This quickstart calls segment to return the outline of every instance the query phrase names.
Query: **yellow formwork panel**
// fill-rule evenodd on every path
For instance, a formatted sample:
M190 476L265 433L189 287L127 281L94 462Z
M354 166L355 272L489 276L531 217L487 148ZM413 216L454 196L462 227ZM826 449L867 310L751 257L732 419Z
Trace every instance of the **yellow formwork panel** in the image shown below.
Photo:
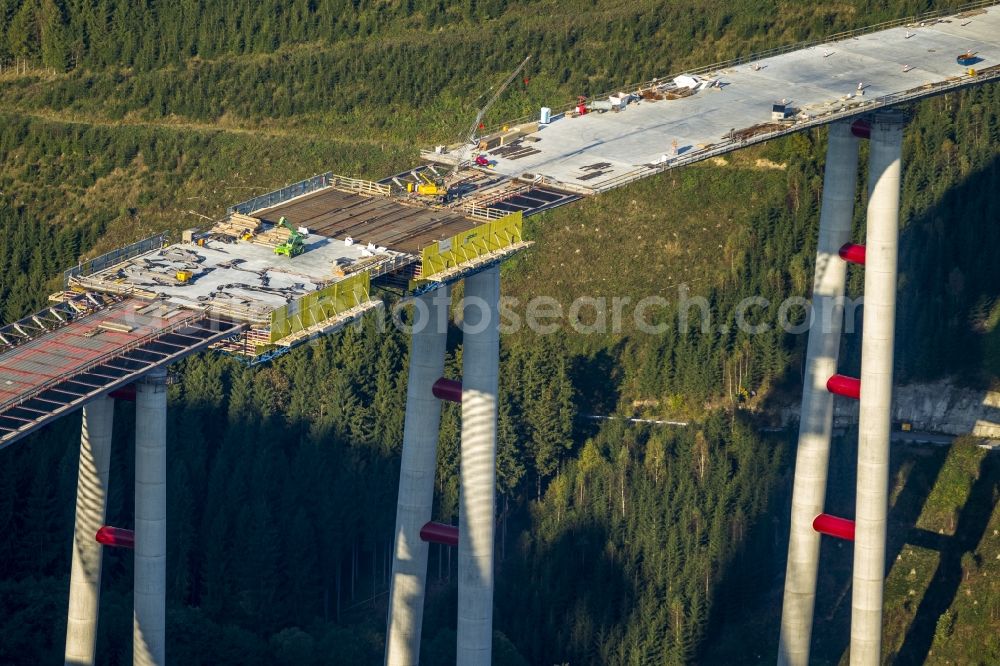
M274 342L332 318L369 300L370 286L370 275L366 272L361 272L331 285L321 290L304 296L272 312L269 341Z
M481 256L504 249L522 240L523 213L519 211L494 221L488 222L422 249L422 276L430 276L471 261Z

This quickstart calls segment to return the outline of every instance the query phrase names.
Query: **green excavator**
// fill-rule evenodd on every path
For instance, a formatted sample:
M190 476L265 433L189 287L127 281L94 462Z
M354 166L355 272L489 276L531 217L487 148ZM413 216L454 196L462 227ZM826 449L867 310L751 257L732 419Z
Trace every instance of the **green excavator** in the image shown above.
M287 228L290 234L286 241L274 247L274 254L287 256L290 258L295 257L301 254L305 251L303 236L282 216L279 220L278 225Z

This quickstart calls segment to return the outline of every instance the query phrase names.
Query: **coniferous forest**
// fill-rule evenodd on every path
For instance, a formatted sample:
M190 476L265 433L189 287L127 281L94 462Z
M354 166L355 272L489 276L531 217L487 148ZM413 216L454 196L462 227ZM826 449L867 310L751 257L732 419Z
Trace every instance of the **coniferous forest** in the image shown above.
M0 321L9 322L40 307L76 260L162 230L175 232L196 223L190 212L218 216L227 205L321 171L378 178L416 163L416 148L454 139L475 113L478 99L528 52L532 71L500 101L490 121L537 112L538 106L766 48L955 4L853 0L835 5L757 0L728 3L511 0L241 3L220 1L0 0ZM701 328L698 320L656 336L626 328L620 335L511 333L501 339L495 664L609 664L774 663L795 433L765 433L773 407L798 395L805 337L772 329L761 335ZM376 664L382 657L406 381L407 337L369 319L256 369L219 354L202 354L176 366L170 387L168 546L168 659L175 664ZM825 131L813 131L636 184L529 220L536 247L504 267L504 293L523 301L544 293L567 305L577 296L664 296L674 302L680 282L710 303L714 317L730 322L741 299L758 294L772 303L759 316L773 322L782 299L809 293L822 184ZM1000 374L1000 273L995 266L1000 227L1000 85L918 103L905 139L897 374L901 382L941 378L986 387ZM80 420L74 415L0 453L0 664L48 664L62 659ZM113 665L131 662L131 560L128 551L106 550L98 660ZM422 662L454 664L456 553L435 545L431 550ZM108 524L131 527L133 409L125 402L117 410ZM457 522L459 410L444 406L434 519ZM681 419L687 428L591 419L596 414ZM983 634L972 637L968 653L988 664L1000 658ZM860 355L857 332L845 341L842 372L855 374ZM461 334L450 335L448 374L461 374ZM832 639L817 652L818 663L839 663L844 645ZM831 491L850 489L850 473L837 473ZM851 270L849 291L860 295L864 274ZM863 237L863 208L858 207L855 235ZM893 458L898 471L923 465ZM828 633L846 635L842 618ZM674 305L660 316L676 321Z

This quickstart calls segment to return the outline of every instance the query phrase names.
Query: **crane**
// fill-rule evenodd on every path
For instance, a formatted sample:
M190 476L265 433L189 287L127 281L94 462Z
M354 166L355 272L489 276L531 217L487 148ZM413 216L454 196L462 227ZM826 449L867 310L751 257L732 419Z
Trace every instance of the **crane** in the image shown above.
M488 111L499 98L505 90L524 68L532 57L528 55L500 86L489 100L478 111L476 117L467 134L463 150L468 150L469 144L473 144L475 140L477 132L482 121ZM468 158L460 158L452 170L452 176L455 175L464 163L468 162Z
M530 59L529 54L503 82L490 98L478 111L476 117L467 134L454 167L445 177L430 178L422 172L415 173L417 183L407 183L407 191L421 196L438 197L441 203L447 203L450 198L450 190L460 169L469 162L468 152L470 145L475 143L477 131L485 115L510 84L526 66Z

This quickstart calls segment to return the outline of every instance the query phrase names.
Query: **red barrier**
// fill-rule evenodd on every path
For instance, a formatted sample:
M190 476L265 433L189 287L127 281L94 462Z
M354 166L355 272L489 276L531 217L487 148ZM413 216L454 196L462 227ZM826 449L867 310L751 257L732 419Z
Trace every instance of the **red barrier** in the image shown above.
M846 540L853 541L855 537L855 521L830 515L824 513L818 515L813 522L813 528L819 533Z
M459 381L443 378L436 380L432 387L432 392L434 396L442 400L457 403L461 403L462 399L462 383Z
M865 265L866 254L866 250L865 246L851 243L847 243L839 249L839 256L846 261L860 265Z
M108 526L103 526L96 532L96 540L100 543L106 546L133 549L135 543L133 530Z
M856 399L860 399L861 384L860 379L855 378L844 375L835 374L827 381L827 388L831 393L845 397Z
M853 122L851 128L852 133L855 137L863 139L870 139L871 135L871 125L868 121L859 119Z
M459 539L459 532L456 526L433 522L428 522L420 530L420 539L429 543L436 543L451 546L457 546Z

